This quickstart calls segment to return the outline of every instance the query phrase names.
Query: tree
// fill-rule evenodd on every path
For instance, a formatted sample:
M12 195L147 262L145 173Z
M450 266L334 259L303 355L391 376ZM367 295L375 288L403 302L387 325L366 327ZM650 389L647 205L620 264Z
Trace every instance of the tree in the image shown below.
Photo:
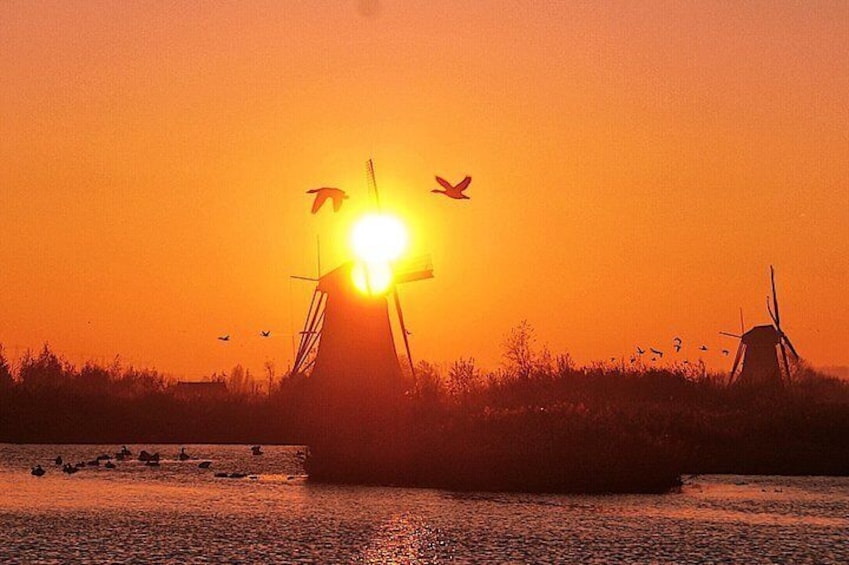
M5 356L2 344L0 344L0 390L8 390L14 385L14 381L10 366Z
M22 359L19 374L21 385L25 388L32 391L50 389L58 389L63 385L66 374L73 372L73 368L66 363L50 350L49 345L45 343L41 352L37 357L32 356L31 352L27 351Z
M512 328L504 340L503 344L505 363L508 372L513 373L521 378L529 378L536 366L537 357L533 349L536 340L533 328L527 320L523 320L519 325Z

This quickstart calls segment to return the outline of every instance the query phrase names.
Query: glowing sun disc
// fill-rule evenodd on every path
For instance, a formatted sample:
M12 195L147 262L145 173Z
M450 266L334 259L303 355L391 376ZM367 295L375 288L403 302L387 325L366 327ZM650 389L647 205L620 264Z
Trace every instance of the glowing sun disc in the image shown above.
M351 235L351 246L357 258L370 264L392 261L399 258L406 248L408 241L407 231L403 223L396 217L382 214L368 214L362 218L354 225Z

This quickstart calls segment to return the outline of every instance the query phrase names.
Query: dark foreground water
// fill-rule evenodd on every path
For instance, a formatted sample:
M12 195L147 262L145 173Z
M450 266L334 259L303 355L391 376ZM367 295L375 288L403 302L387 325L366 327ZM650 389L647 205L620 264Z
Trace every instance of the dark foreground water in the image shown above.
M298 447L264 447L265 455L253 457L248 446L190 445L185 448L197 460L178 462L179 445L129 446L136 455L141 448L162 453L161 467L147 467L135 460L116 463L117 468L87 467L74 475L65 475L51 461L58 455L73 463L116 451L119 446L24 446L0 444L0 563L634 563L849 563L849 478L700 476L688 479L682 493L658 496L588 496L457 493L425 489L325 486L306 483L296 455ZM216 478L214 472L242 472L255 476L242 479ZM30 467L40 462L48 474L40 478L30 475ZM198 469L199 460L213 461L209 470Z

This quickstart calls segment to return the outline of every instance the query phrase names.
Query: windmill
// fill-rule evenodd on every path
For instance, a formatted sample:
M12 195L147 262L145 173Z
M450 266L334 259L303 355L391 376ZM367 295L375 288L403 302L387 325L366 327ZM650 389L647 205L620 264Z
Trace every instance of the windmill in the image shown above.
M734 337L740 340L730 375L730 382L751 385L780 385L783 381L790 382L790 365L787 352L788 348L795 361L799 359L796 349L781 327L780 314L776 290L774 268L770 265L770 273L772 296L767 298L767 309L774 324L756 326L745 332L741 309L741 331L739 335L726 332L719 332L723 335ZM779 361L779 351L785 372L783 377ZM742 359L742 367L738 376L737 369Z
M397 289L398 285L434 277L430 258L426 256L403 262L396 262L387 267L390 281L383 292L372 292L373 279L382 274L373 272L354 261L346 262L335 269L314 279L316 283L294 359L292 374L308 374L316 384L341 394L397 390L401 383L401 367L398 359L389 311L389 299L391 295L411 372L413 367L407 330ZM374 197L375 209L380 213L380 201L374 174L373 163L370 159L367 163L368 182ZM364 280L365 291L357 288L356 279L359 274Z

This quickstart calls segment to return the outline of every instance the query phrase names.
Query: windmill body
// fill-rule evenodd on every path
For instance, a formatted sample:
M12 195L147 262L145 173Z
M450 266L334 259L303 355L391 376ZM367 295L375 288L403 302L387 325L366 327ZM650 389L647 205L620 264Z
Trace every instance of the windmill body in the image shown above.
M401 386L401 370L391 328L387 297L383 295L370 295L358 291L351 282L352 263L346 263L320 278L316 290L325 296L322 316L323 320L317 345L311 379L328 394L343 394L384 391L388 392L397 391Z
M729 336L738 337L740 341L730 375L731 383L750 386L775 386L791 380L791 368L788 356L788 350L795 361L799 359L796 349L782 328L779 306L776 290L774 269L770 266L770 275L772 296L767 298L767 309L774 324L756 326L743 333L742 310L741 314L741 335L737 336L726 332L721 333ZM742 365L739 375L735 378L741 359ZM782 376L782 364L785 372Z
M782 378L779 364L777 347L780 342L780 337L773 325L762 325L754 327L741 336L741 345L744 349L743 363L738 382L754 386L772 386L781 384Z

